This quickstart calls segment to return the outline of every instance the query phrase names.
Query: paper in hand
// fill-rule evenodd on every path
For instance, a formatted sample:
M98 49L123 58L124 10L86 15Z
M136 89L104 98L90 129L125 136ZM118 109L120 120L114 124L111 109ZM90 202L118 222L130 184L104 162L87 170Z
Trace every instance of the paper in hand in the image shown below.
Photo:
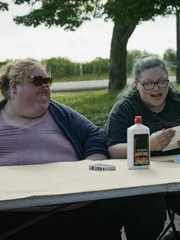
M172 129L176 131L175 135L172 139L168 146L161 151L166 151L174 149L179 148L177 144L177 140L178 142L180 139L180 126L176 126L178 127L168 128L171 129ZM166 130L168 130L167 128Z
M180 163L180 155L177 155L174 159L174 163Z

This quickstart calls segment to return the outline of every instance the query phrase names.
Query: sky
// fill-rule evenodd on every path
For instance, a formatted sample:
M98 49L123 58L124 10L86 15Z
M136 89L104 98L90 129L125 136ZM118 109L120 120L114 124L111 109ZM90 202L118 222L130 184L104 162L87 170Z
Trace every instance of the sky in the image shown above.
M89 22L84 23L83 25L74 32L66 31L59 27L54 27L48 28L44 26L39 26L35 28L31 27L27 27L20 25L16 25L13 21L13 17L19 15L24 15L29 12L27 6L21 5L23 6L12 6L8 12L0 12L0 61L4 61L8 59L24 58L29 57L39 60L46 59L53 57L63 57L75 62L88 62L93 60L97 57L105 58L109 58L111 41L113 28L113 21L106 22L102 19L95 19ZM162 56L165 50L169 48L176 50L176 18L173 16L165 18L157 17L155 21L144 22L138 25L128 41L127 50L145 50L149 52L158 54ZM7 0L5 1L9 2L12 0Z

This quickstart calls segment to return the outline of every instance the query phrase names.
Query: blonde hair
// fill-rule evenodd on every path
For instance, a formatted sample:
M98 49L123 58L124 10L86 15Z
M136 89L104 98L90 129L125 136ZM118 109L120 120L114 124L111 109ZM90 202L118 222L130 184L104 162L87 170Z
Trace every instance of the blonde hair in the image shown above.
M10 80L14 80L17 82L21 83L30 75L33 70L38 68L46 71L46 67L39 62L35 60L27 58L27 59L12 60L7 63L0 68L0 86L1 92L5 99L10 99L10 87L9 82L10 84Z

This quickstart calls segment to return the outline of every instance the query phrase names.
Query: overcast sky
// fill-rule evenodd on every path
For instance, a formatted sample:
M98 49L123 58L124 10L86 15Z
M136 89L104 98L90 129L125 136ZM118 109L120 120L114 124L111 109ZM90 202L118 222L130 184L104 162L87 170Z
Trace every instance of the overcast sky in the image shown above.
M40 60L45 58L58 57L66 57L72 61L81 62L93 61L96 57L109 58L110 50L110 45L112 36L113 24L112 22L105 22L101 19L95 20L85 23L78 29L74 32L68 32L59 27L53 27L49 29L43 26L40 26L36 28L17 25L13 22L13 16L24 14L27 12L27 7L23 6L14 6L7 12L0 12L0 61L3 61L7 59L22 58L31 57ZM129 40L127 48L129 50L137 49L159 54L161 57L166 49L171 48L176 49L176 20L174 16L166 18L157 17L155 22L149 21L138 25Z

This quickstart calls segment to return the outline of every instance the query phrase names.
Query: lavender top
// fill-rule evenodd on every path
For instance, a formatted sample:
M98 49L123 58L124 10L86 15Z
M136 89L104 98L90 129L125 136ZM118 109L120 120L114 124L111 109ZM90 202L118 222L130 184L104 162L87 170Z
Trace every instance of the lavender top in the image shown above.
M0 166L6 165L17 165L38 164L42 164L54 162L71 161L78 161L77 155L72 145L65 136L57 125L49 111L47 111L45 115L37 122L33 125L19 126L14 126L7 124L0 114Z

